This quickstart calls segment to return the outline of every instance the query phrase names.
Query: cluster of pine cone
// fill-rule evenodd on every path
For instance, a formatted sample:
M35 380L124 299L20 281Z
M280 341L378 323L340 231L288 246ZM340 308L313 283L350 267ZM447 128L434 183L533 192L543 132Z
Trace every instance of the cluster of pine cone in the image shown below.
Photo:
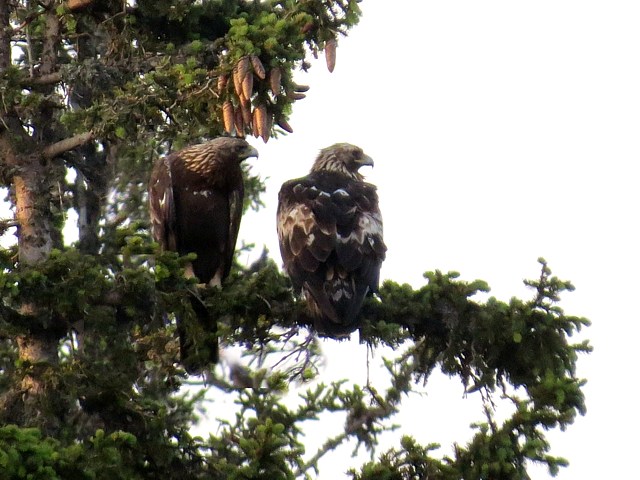
M273 96L276 97L282 94L282 73L279 67L274 67L268 73L257 55L245 55L239 59L233 68L232 75L223 74L218 77L217 91L221 94L227 86L231 77L236 95L238 99L238 105L234 106L233 102L228 99L222 104L222 115L224 130L230 134L235 134L239 137L245 137L245 128L251 127L253 135L262 138L266 144L270 136L270 132L274 121L281 128L290 133L294 131L284 117L274 118L273 113L268 111L266 103L258 103L252 107L251 99L253 95L254 79L266 80L268 75L269 87ZM325 55L328 69L331 73L335 66L337 42L332 39L325 43ZM294 100L299 100L305 98L305 92L310 88L305 85L300 85L293 83L293 89L284 93Z

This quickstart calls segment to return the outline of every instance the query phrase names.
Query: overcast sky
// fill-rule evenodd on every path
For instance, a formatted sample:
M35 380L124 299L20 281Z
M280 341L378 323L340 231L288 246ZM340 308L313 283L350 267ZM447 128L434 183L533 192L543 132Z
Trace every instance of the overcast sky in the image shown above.
M640 254L638 173L640 118L640 3L631 1L484 1L364 0L362 22L338 46L336 70L330 75L321 56L309 73L298 75L298 82L312 85L307 98L296 103L290 122L296 133L267 143L253 142L261 151L254 169L267 178L266 209L244 217L240 235L251 243L266 244L279 262L275 225L277 191L284 180L306 174L319 149L341 140L357 144L375 160L375 167L363 173L378 186L388 249L381 277L422 286L422 273L428 270L459 271L464 279L484 278L492 288L491 294L506 302L511 296L530 297L521 280L539 275L538 256L546 257L555 275L573 282L577 291L564 295L560 305L569 314L588 317L594 323L580 338L589 338L596 350L578 361L579 375L590 380L585 389L588 412L565 432L551 432L552 453L570 459L571 466L560 471L559 479L624 478L635 469L636 444L626 436L636 437L639 424L636 394L632 394L640 318L636 305ZM463 399L460 383L437 377L427 387L428 396L415 402L403 418L407 431L422 430L421 442L442 442L444 454L453 440L463 443L472 435L466 425L483 417L473 399ZM343 343L327 344L328 372L343 377L349 364L355 381L365 382L365 354L362 348ZM331 478L327 471L336 460L329 459L320 478ZM534 470L534 479L548 478L546 470Z
M265 244L279 262L275 218L277 191L284 180L306 174L319 149L342 140L359 145L375 160L375 168L363 172L378 186L388 249L381 277L422 286L422 273L428 270L459 271L464 279L484 278L492 288L491 294L506 302L512 295L529 298L521 280L539 275L538 256L546 257L555 275L573 282L577 290L564 296L561 305L568 314L588 317L594 323L580 338L590 338L595 352L578 360L579 375L586 378L587 413L565 432L551 432L552 453L570 459L571 466L560 471L559 479L626 478L636 469L636 438L640 423L634 385L639 324L637 284L640 267L638 220L639 202L637 164L640 151L640 4L636 1L555 1L404 0L382 1L364 0L362 23L339 43L335 72L329 74L321 56L309 73L298 75L298 82L312 85L306 99L296 103L290 122L296 133L264 143L251 140L261 151L254 170L267 178L266 208L243 218L240 237L259 246ZM440 442L446 454L452 441L463 443L472 435L467 424L483 419L475 398L462 399L461 383L436 376L428 383L427 396L414 400L398 418L406 432L416 435L423 443ZM365 351L356 344L325 342L329 360L325 375L340 378L348 374L361 385L366 380ZM322 465L322 478L337 478L330 473L344 470L345 457L330 457ZM534 470L534 479L548 478L545 470Z

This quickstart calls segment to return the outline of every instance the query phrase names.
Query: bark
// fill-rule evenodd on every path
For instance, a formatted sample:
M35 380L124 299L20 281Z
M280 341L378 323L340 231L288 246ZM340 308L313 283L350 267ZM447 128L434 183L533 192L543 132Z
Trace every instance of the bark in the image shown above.
M54 196L51 187L61 181L62 169L47 160L47 150L41 146L50 143L49 152L55 153L58 149L52 123L53 108L45 105L32 121L35 127L33 136L29 136L22 127L22 122L11 106L5 106L2 119L4 129L0 128L0 160L5 167L14 189L15 212L18 240L18 259L20 268L33 267L48 259L53 247L61 241L61 234L52 207ZM24 373L22 377L0 400L0 404L3 408L0 418L26 426L36 426L48 433L54 433L60 426L64 408L59 394L48 379L53 379L52 370L58 365L58 344L64 329L52 322L44 323L41 319L51 316L32 303L23 303L17 311L28 323L15 338L18 351L18 357ZM42 46L41 73L50 75L56 71L60 28L53 0L45 2L44 37ZM11 46L8 2L0 2L0 71L11 66ZM51 84L41 87L45 93L52 93L55 86Z
M14 176L13 182L15 190L16 208L16 217L19 227L19 259L20 265L30 266L35 265L47 259L53 246L52 229L49 212L49 201L48 180L45 175L45 169L33 161L29 162L21 161L20 166L21 173Z
M9 19L9 6L7 1L0 1L0 73L4 72L11 64L11 31Z
M56 72L57 64L57 52L60 45L60 22L57 14L55 10L55 0L49 0L44 3L45 9L45 33L43 45L42 60L40 71L41 75L49 75Z
M17 387L22 393L20 400L21 416L25 425L37 426L50 433L55 432L59 426L61 415L59 397L46 379L52 377L48 373L58 365L58 345L63 327L54 323L45 327L40 319L47 316L33 304L25 303L19 308L19 313L30 320L30 325L16 338L19 359L25 368L25 374ZM34 157L17 159L19 173L15 175L13 180L15 192L16 212L16 219L18 223L18 258L20 267L36 266L48 258L59 233L56 229L51 211L51 168Z
M33 304L23 303L18 310L22 322L21 333L15 339L18 350L18 357L24 370L22 378L0 398L0 420L26 426L36 426L48 433L54 433L60 426L63 408L60 397L46 379L52 377L49 373L58 363L58 345L62 330L59 325L52 324L45 327L42 320L46 315ZM11 139L16 137L7 132L0 132L0 158L11 169L15 203L15 220L18 238L18 259L20 267L36 266L49 257L54 241L56 229L50 206L52 167L40 161L40 156L18 154Z

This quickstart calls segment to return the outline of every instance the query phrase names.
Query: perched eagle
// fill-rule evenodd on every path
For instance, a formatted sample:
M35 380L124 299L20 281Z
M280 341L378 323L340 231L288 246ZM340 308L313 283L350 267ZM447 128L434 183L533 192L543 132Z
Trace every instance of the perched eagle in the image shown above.
M302 291L308 303L308 314L319 334L335 337L345 336L359 328L356 320L365 296L377 291L381 264L385 257L386 247L383 241L383 225L375 186L365 182L358 170L365 165L373 166L373 160L358 147L344 142L322 149L307 176L285 182L280 189L277 217L277 227L280 247L285 269L297 291Z
M164 250L175 251L182 255L194 253L198 256L186 269L185 274L189 277L196 276L199 282L211 286L219 286L229 273L233 258L243 207L244 186L240 163L249 157L258 157L258 152L243 139L228 137L220 137L208 142L188 147L162 158L154 165L149 182L149 200L153 237ZM178 320L182 361L188 371L199 371L201 362L187 360L193 352L195 340L188 337L185 326ZM199 299L194 297L192 304L200 322L204 323L205 331L215 330L215 322L211 321ZM215 363L218 355L217 343L209 347L208 363Z

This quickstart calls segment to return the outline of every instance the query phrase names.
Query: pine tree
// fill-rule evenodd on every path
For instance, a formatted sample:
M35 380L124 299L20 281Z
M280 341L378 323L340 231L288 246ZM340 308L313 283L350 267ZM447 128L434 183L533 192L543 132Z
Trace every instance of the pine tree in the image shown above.
M15 218L0 220L0 233L16 231L17 244L0 251L0 478L125 478L294 478L314 475L319 458L351 439L372 450L409 393L437 368L459 378L468 392L480 391L486 400L485 421L477 425L473 439L449 457L434 458L432 445L422 446L411 437L351 474L355 479L404 478L526 478L529 462L545 462L552 474L567 462L550 454L545 429L568 426L585 409L581 379L576 377L577 354L591 350L587 342L571 344L569 337L589 321L565 314L556 302L572 285L553 276L542 258L540 278L530 283L533 299L477 302L473 296L489 289L483 281L462 282L455 273L430 272L419 290L387 280L378 297L363 306L360 339L372 346L392 346L396 357L385 362L391 385L384 390L342 382L324 383L317 367L321 360L317 339L297 320L301 302L294 297L288 280L266 255L249 268L236 267L222 290L209 291L204 303L217 320L222 344L243 346L253 369L227 378L212 371L204 385L238 400L239 412L206 440L190 435L201 396L184 393L190 380L180 364L173 315L193 316L183 267L189 259L159 250L150 238L145 196L148 171L157 157L191 143L225 134L270 138L289 132L288 114L307 88L292 81L295 69L309 69L307 55L324 51L330 71L334 66L337 40L357 24L360 14L357 0L318 1L140 0L133 2L102 0L9 0L0 3L0 178ZM326 412L346 414L345 430L310 457L304 457L304 424ZM246 208L259 208L263 183L247 170ZM77 211L79 240L69 246L61 231L70 209ZM514 405L508 420L497 421L491 399L501 395ZM284 404L291 381L304 391L296 408Z

